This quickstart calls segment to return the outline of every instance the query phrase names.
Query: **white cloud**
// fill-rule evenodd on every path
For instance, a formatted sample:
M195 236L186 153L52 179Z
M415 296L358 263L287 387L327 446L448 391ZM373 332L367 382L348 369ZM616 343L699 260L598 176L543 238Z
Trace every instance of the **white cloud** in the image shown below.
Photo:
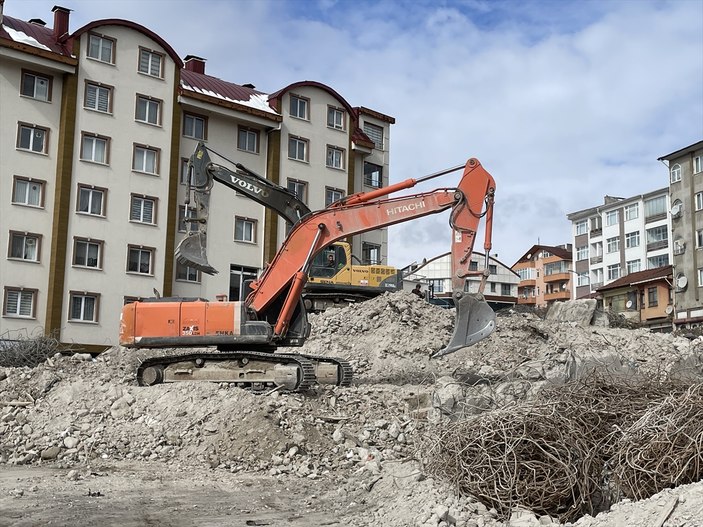
M657 1L606 0L546 2L460 0L452 1L309 2L251 1L73 1L66 6L72 9L71 31L94 19L117 17L133 20L160 34L180 55L193 54L207 58L207 73L241 84L250 82L268 93L300 80L315 80L330 85L354 106L361 104L397 118L391 132L391 178L393 182L434 172L477 156L497 181L494 251L509 266L534 243L554 245L570 242L570 227L565 214L601 204L605 194L627 197L667 186L667 172L656 158L703 139L703 3L699 0ZM390 228L390 263L400 266L448 251L449 237L446 213ZM5 14L22 18L49 18L54 1L5 1ZM458 177L449 175L431 186L450 186ZM479 233L476 249L481 250L483 237Z

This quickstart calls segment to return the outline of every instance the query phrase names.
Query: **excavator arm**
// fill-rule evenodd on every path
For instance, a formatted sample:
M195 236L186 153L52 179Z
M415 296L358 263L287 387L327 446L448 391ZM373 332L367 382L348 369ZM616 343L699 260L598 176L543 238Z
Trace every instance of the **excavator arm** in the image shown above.
M268 321L272 325L274 339L284 339L295 316L301 316L299 302L312 258L327 246L343 238L379 228L389 226L451 209L450 222L452 229L452 278L457 316L455 332L449 345L440 354L447 354L474 343L491 333L495 325L494 313L482 298L466 294L464 288L466 278L477 273L469 271L470 260L480 220L485 217L485 254L487 260L490 252L495 181L475 158L465 164L462 177L457 187L440 189L429 192L393 198L384 198L390 193L415 186L420 180L410 179L394 185L365 194L356 194L326 209L310 213L297 222L272 261L258 280L252 284L252 292L246 300L246 306L256 319ZM197 251L198 258L186 258L186 253L180 252L187 265L205 270L211 269L203 252ZM422 179L444 175L446 171ZM204 228L199 234L205 236ZM480 291L485 283L485 274Z
M203 272L213 275L219 272L207 263L207 224L209 216L209 205L210 193L215 181L245 195L254 201L274 211L290 224L295 224L311 212L305 203L298 199L296 195L287 189L271 182L265 178L248 169L240 163L233 163L237 170L232 170L224 166L212 162L209 152L213 151L200 142L188 161L188 184L186 206L189 202L192 191L196 207L196 217L190 220L198 223L198 230L185 237L176 249L176 258L182 264L196 266Z

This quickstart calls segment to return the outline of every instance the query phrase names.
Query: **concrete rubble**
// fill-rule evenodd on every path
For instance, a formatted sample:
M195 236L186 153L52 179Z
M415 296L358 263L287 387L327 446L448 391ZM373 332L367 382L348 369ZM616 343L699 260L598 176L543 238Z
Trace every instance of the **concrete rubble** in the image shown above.
M445 483L424 475L418 450L438 422L486 412L529 399L545 385L569 381L594 371L684 374L698 384L703 376L703 339L593 325L595 304L562 305L544 320L531 313L511 312L499 315L495 333L475 346L441 359L428 358L450 340L454 312L433 306L408 293L393 293L359 304L310 316L314 333L303 348L281 350L350 358L357 378L351 388L319 387L309 393L256 395L224 384L190 383L138 387L133 376L142 353L116 347L96 357L56 355L35 368L7 368L0 370L0 466L50 466L64 469L68 482L89 478L92 464L110 461L131 461L164 468L166 473L197 467L220 473L241 474L255 472L276 479L294 478L302 485L323 481L339 500L338 518L349 526L530 527L558 525L552 518L516 509L508 521L501 521L493 510L469 496L459 496ZM692 483L637 502L620 503L595 517L585 517L572 524L581 527L650 525L664 504L679 499L666 526L689 527L703 525L703 483ZM9 489L15 499L26 499L31 489Z

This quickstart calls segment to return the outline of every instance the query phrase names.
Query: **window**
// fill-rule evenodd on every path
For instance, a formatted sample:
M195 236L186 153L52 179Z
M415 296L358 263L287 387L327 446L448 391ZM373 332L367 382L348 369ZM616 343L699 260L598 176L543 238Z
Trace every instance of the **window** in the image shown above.
M97 316L99 299L99 294L95 293L75 292L70 292L70 310L69 321L88 322L97 322L98 320Z
M696 231L696 248L703 248L703 229Z
M156 206L156 198L143 196L131 195L130 217L130 221L154 225L156 222L155 218Z
M95 34L90 34L88 40L87 56L105 63L114 63L114 51L115 41L110 38Z
M615 211L610 211L606 213L606 225L609 226L615 225L618 223L619 219L619 210L613 210Z
M376 188L380 188L382 185L382 166L368 162L364 162L364 184Z
M511 284L501 283L501 295L504 296L510 296L512 292L511 289Z
M376 265L381 264L381 246L379 245L363 242L362 245L362 259L364 264L371 265Z
M326 166L330 168L340 169L344 169L344 150L328 145L327 147Z
M163 55L143 48L140 48L138 71L148 75L161 78L162 74Z
M658 244L663 242L665 247L668 240L668 229L666 225L655 227L647 230L647 244Z
M595 233L597 231L601 231L602 229L602 219L600 215L590 218L590 230Z
M199 140L203 140L207 139L207 119L204 117L191 114L184 114L184 122L183 133L184 137L187 137Z
M43 101L51 101L52 78L48 76L35 73L23 70L22 75L21 95Z
M620 241L618 237L615 237L607 239L607 252L610 253L617 252L619 249L619 241Z
M375 149L383 150L384 145L383 142L383 128L374 124L365 122L363 126L363 131L375 144Z
M99 240L84 239L76 238L74 241L73 266L77 266L98 269L102 268L102 263L101 259L103 242Z
M328 127L340 130L345 130L345 113L342 109L330 106L328 106L327 125Z
M666 207L666 196L662 196L648 200L646 200L644 204L645 208L645 218L661 215L666 215L667 210Z
M134 145L134 148L132 169L136 171L152 174L158 174L159 151L145 146Z
M641 270L641 262L638 258L638 260L633 260L629 261L626 263L627 273L629 274L633 273L638 272Z
M252 243L256 243L256 220L240 217L235 217L235 225L234 240L236 241Z
M240 126L238 130L238 149L241 150L253 153L259 153L259 132L253 129Z
M594 269L593 271L592 269L592 274L593 278L591 282L593 284L601 284L603 281L603 269Z
M577 286L584 286L589 285L589 281L588 272L582 272L577 275Z
M497 266L493 264L489 264L489 274L492 275L498 274L497 273Z
M618 264L612 264L614 265L609 265L607 268L607 274L608 280L614 280L619 278L620 276L620 265Z
M87 83L86 86L84 100L84 108L106 113L112 113L112 87L105 86L101 84Z
M44 182L37 180L15 176L13 186L12 203L20 205L39 207L43 207L43 196Z
M289 136L288 158L301 161L307 161L308 157L308 141L299 137Z
M576 228L576 235L582 235L587 233L588 231L588 222L585 220L576 223L575 230Z
M693 173L696 174L702 172L703 172L703 156L698 156L693 159Z
M3 316L11 317L35 318L35 299L37 294L37 290L20 288L5 287L4 293L3 310Z
M695 202L695 209L696 211L703 210L703 192L699 192L694 195Z
M138 95L136 105L136 114L135 118L137 121L155 125L160 125L161 101L144 96Z
M9 258L35 262L39 262L39 252L41 237L41 235L30 233L11 232L10 231L10 237Z
M638 218L639 214L639 204L636 203L626 206L624 210L625 221L633 220Z
M192 232L198 230L198 224L195 222L187 222L185 218L196 218L196 209L191 207L186 208L186 206L184 205L179 206L178 224L178 228L179 232L185 232L189 231ZM187 211L187 217L186 214L186 209Z
M648 290L648 307L656 307L658 304L658 288L656 287L649 287Z
M603 243L601 242L596 242L592 244L591 245L589 253L590 254L592 258L597 258L602 257L603 253Z
M293 179L287 179L287 189L295 194L298 199L307 204L307 183L305 182Z
M577 247L576 253L576 257L577 261L581 260L585 260L588 259L589 255L588 246L584 246L580 247Z
M681 173L682 175L681 167L679 164L675 164L671 167L670 172L670 179L671 183L679 182L681 179Z
M289 112L291 117L309 120L308 110L309 104L309 100L295 95L290 95L290 105Z
M648 269L663 267L669 265L669 259L667 253L662 255L655 256L648 258Z
M639 247L640 243L640 234L638 230L634 232L628 233L625 234L625 244L626 248L630 248Z
M344 192L341 190L327 187L325 191L325 206L328 207L332 203L336 202L344 197Z
M152 275L152 263L153 249L140 246L128 246L128 259L127 272L134 273Z
M177 262L176 267L176 280L181 281L194 282L199 283L201 279L200 271L194 268L186 266L182 264Z
M32 125L20 123L18 128L17 147L19 149L25 150L38 153L46 153L47 149L48 129Z
M83 132L82 137L80 159L85 161L103 164L108 164L108 156L109 138L103 137L93 134Z
M104 209L104 202L107 191L106 189L98 188L91 186L87 186L79 185L78 189L77 212L98 216L105 216Z
M471 261L469 265L469 270L472 271L478 271L478 262L476 261Z

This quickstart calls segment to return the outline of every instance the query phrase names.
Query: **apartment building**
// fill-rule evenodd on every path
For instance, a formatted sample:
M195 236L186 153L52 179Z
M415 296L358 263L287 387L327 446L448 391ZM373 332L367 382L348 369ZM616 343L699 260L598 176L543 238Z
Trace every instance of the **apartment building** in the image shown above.
M414 264L405 269L403 277L406 284L420 283L426 285L425 290L429 292L429 298L436 304L449 306L453 305L452 294L453 294L452 279L451 253L448 252L428 260L424 260L421 264ZM492 308L496 310L514 305L517 301L519 276L507 266L492 256L489 259L489 273L483 293L486 300ZM485 253L473 252L469 266L470 271L479 272L485 270ZM482 277L477 275L465 279L464 292L477 293Z
M103 19L69 32L69 9L55 6L53 29L38 20L26 22L0 14L0 127L0 226L0 244L8 249L0 264L2 295L1 338L13 338L51 332L63 341L99 348L116 344L122 304L155 294L238 299L245 280L256 277L282 242L286 227L275 215L228 188L214 189L211 196L208 259L220 273L212 277L175 262L174 247L193 226L185 219L194 212L185 206L187 161L198 141L205 141L215 162L232 168L234 161L296 192L314 210L347 194L388 185L390 128L394 118L361 106L353 107L330 87L310 81L293 84L271 95L205 74L205 59L189 55L183 61L169 44L147 28L127 20ZM381 229L349 240L365 262L387 262L387 232Z
M549 246L537 244L532 246L511 268L519 277L517 304L530 305L536 307L546 307L556 301L565 301L571 299L571 278L572 248L570 244L559 246Z
M675 327L687 327L701 324L703 317L702 289L703 285L703 258L700 253L703 248L703 141L700 141L659 158L668 167L669 191L671 203L670 213L673 261L673 282L674 294L673 303Z
M606 196L602 205L571 213L566 216L572 223L574 255L573 269L576 275L572 290L574 298L595 297L597 289L628 274L670 265L672 249L669 240L670 225L668 188L663 188L649 193L626 198Z

